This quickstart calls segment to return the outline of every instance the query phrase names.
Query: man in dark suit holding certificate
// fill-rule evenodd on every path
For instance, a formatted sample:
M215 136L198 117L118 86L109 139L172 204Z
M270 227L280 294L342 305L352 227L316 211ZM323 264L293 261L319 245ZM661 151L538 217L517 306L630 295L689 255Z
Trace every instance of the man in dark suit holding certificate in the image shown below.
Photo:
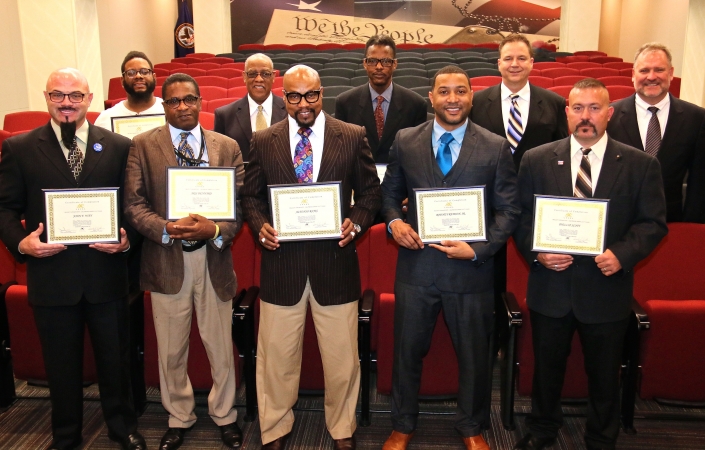
M602 82L586 78L576 84L570 94L567 113L571 137L535 148L523 156L519 173L519 188L522 211L521 222L515 236L520 250L531 267L527 292L527 301L530 312L535 363L532 398L532 411L526 420L529 431L516 445L516 449L541 449L552 445L562 424L560 396L573 333L577 330L581 339L589 385L589 396L585 440L589 449L613 449L619 432L619 372L621 353L631 308L634 266L653 250L666 234L666 206L658 161L652 156L611 139L605 132L613 111L609 104L609 94ZM596 257L536 252L532 250L532 233L535 194L571 197L609 199L604 252Z
M490 336L493 330L494 291L493 286L493 254L506 243L519 220L519 209L516 173L507 141L467 120L473 103L470 81L465 72L456 66L446 66L435 75L430 95L436 120L398 132L390 153L390 162L382 185L383 193L382 214L394 239L400 244L395 285L395 340L392 395L392 416L393 432L384 445L384 450L401 450L406 448L416 428L422 360L428 351L438 314L442 310L451 335L459 364L460 372L456 428L468 450L489 449L481 434L481 426L489 412L488 360ZM423 243L418 235L417 206L413 188L455 188L485 185L485 223L487 240L482 242L442 241L440 245ZM409 197L408 224L402 220L401 200Z

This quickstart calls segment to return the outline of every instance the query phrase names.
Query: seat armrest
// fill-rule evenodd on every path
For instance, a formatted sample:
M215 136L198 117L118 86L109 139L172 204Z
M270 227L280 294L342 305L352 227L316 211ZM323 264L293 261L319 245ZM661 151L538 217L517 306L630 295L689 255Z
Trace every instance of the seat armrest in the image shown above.
M514 294L510 292L505 292L507 293L502 293L502 298L507 316L507 319L510 326L514 326L518 327L522 325L523 321L523 315L519 307L518 303Z
M650 323L649 318L646 312L640 304L635 300L637 299L632 298L632 311L636 318L639 331L640 330L650 329Z
M359 304L359 320L367 320L369 321L373 313L373 308L374 304L375 292L372 290L368 289L364 291Z

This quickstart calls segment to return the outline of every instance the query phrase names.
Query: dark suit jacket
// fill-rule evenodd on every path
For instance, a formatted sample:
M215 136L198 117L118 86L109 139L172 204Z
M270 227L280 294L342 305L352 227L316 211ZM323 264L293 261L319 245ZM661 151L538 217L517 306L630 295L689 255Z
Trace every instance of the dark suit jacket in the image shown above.
M487 235L488 241L471 243L478 261L448 259L444 253L427 246L420 250L399 249L396 279L412 285L427 286L434 284L442 291L462 293L477 293L493 289L493 256L505 243L514 230L519 220L519 208L516 172L512 162L508 142L469 121L458 159L444 179L435 159L431 143L432 138L433 120L416 127L402 130L397 135L390 153L390 160L382 186L383 194L382 214L387 224L393 220L402 218L401 201L408 197L408 223L418 231L416 201L413 188L452 188L484 185Z
M115 300L126 296L128 292L127 267L127 253L109 254L92 249L85 245L69 245L66 250L48 258L36 258L18 253L19 242L37 228L40 222L46 224L43 189L66 189L112 187L122 187L130 140L101 128L90 125L84 164L78 182L74 178L51 125L47 124L30 132L8 139L3 143L0 167L0 238L18 261L27 263L28 295L31 304L45 306L76 305L84 296L88 302L97 303ZM94 144L102 145L102 151L96 153ZM134 234L129 227L125 227L129 237ZM26 231L21 222L22 214L26 221ZM46 228L40 240L46 242Z
M525 152L532 148L567 137L568 131L564 98L548 90L530 84L530 96L528 122L525 126L523 136L513 156L517 171L522 158ZM496 85L478 92L473 96L473 107L471 111L471 120L479 125L500 136L506 138L507 123L503 121L501 92L500 85Z
M269 303L286 306L298 303L304 291L308 275L312 290L318 303L325 306L347 303L357 300L360 295L360 281L357 252L353 241L341 249L338 239L325 240L297 241L282 242L279 249L272 251L262 250L260 299ZM361 127L344 123L326 114L323 155L314 147L312 157L321 159L317 182L340 181L342 189L342 206L343 218L349 217L353 223L360 225L364 231L372 224L381 202L379 182L364 131ZM243 211L256 240L264 223L272 223L267 185L297 183L290 147L289 130L289 121L285 120L255 134L251 144L251 159L247 167L242 195ZM350 208L352 189L355 194L355 206Z
M610 200L605 241L606 248L612 251L622 266L622 270L611 276L604 276L591 256L575 256L572 264L562 273L551 270L536 262L537 252L531 251L532 229L534 210L534 194L573 197L573 187L571 175L570 138L535 148L524 156L519 173L519 188L522 210L521 223L515 235L518 247L531 267L528 284L527 301L529 308L549 317L560 318L572 311L582 323L603 323L617 321L627 317L631 309L634 266L653 250L668 231L665 220L665 202L658 161L651 156L609 138L594 197Z
M414 92L397 84L393 85L392 95L381 140L378 136L370 92L368 83L352 89L338 96L336 102L335 118L350 123L362 126L366 129L368 139L375 163L388 163L389 150L398 131L405 128L417 126L427 121L426 103L422 97Z
M669 94L671 102L668 121L657 157L660 163L667 206L667 222L677 221L705 223L705 109L679 99ZM613 104L614 113L606 131L612 138L643 151L643 144L640 136L636 114L635 94ZM688 172L686 197L684 204L682 186Z
M141 289L172 295L179 292L183 283L184 264L181 240L167 244L161 242L166 223L166 167L178 165L167 124L136 136L130 149L126 172L124 208L127 220L145 237L142 249L141 270ZM207 243L207 261L211 282L219 298L225 302L237 294L237 281L233 268L230 246L242 223L242 217L239 200L237 200L236 222L217 222L223 241L222 247L218 248L212 240ZM237 142L227 137L207 130L203 130L210 166L227 167L236 167L236 192L239 193L244 175L243 161Z
M228 105L223 106L215 110L215 120L214 131L234 139L238 144L242 153L243 161L249 161L249 156L250 142L252 138L252 132L248 98L247 96ZM284 100L277 96L273 95L271 124L279 122L283 120L287 117Z

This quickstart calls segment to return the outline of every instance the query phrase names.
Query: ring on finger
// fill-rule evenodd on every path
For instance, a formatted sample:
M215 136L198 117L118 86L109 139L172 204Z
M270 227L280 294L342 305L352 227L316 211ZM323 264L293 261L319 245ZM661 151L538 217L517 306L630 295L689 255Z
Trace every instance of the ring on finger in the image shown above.
M355 231L351 231L350 234L353 239L356 235L356 232Z
M266 242L266 238L263 237L261 240L262 243L264 244Z

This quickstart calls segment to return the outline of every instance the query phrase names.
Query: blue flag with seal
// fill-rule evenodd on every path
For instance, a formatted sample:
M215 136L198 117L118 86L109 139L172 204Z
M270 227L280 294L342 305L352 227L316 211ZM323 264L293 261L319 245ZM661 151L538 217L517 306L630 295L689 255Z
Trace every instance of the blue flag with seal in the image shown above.
M183 57L188 55L194 53L194 33L193 18L187 2L184 0L180 0L178 17L174 31L175 44L175 57Z

